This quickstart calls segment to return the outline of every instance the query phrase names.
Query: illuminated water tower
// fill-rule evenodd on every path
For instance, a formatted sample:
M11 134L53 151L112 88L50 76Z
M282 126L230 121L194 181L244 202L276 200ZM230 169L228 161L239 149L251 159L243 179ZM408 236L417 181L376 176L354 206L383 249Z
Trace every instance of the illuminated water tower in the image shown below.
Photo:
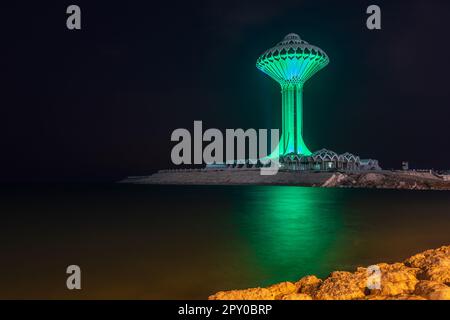
M263 53L258 59L256 64L257 68L267 74L279 83L281 87L282 101L282 131L279 149L280 155L284 155L292 153L306 155L310 155L311 151L307 147L303 139L303 104L302 99L304 83L317 72L323 68L329 63L329 59L325 52L319 48L310 44L303 40L296 33L290 33L280 42L274 47Z

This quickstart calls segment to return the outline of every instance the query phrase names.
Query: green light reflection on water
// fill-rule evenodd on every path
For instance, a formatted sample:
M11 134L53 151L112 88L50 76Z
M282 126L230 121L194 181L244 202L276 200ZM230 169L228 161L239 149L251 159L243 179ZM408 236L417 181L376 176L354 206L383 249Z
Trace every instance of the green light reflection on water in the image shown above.
M327 270L327 258L333 254L334 245L338 238L342 223L341 206L336 206L338 194L327 189L297 187L287 186L263 186L248 188L244 196L245 200L237 212L238 223L241 227L241 236L251 263L260 274L262 281L261 285L266 285L277 282L289 280L294 281L307 274L325 275L332 270Z

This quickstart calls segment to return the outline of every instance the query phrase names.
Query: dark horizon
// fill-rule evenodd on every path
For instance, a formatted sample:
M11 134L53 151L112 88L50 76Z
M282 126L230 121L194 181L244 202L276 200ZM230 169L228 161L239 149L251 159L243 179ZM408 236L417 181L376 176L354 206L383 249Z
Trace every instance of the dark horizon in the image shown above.
M170 166L171 132L177 128L193 129L193 120L202 120L204 128L275 128L280 126L281 103L278 84L256 69L255 62L259 55L291 32L297 33L306 41L323 49L330 58L330 64L307 82L304 92L304 138L313 151L325 148L341 153L348 151L365 158L377 158L384 169L400 168L402 161L409 161L412 168L450 169L450 157L448 124L450 95L447 85L450 69L447 19L450 12L450 3L443 1L402 1L398 0L341 4L331 1L268 1L225 3L206 1L195 6L185 3L121 3L76 1L82 11L82 30L70 32L66 27L66 8L72 2L62 1L56 4L9 4L2 19L4 34L3 40L1 118L2 153L0 182L111 181L132 175L145 175ZM382 11L382 30L369 31L365 26L368 4L378 4Z

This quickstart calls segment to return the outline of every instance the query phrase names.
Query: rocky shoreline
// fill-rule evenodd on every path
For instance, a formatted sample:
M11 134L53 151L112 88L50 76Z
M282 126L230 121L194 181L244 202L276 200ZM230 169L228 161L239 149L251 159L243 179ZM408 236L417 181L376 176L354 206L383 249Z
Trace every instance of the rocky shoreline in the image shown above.
M264 288L253 288L241 290L220 291L210 296L208 300L450 300L450 245L419 253L399 263L388 264L380 262L376 265L381 272L381 280L378 288L368 289L368 279L374 266L369 268L359 267L354 272L340 271L332 272L327 278L322 280L312 275L304 277L296 282L283 282Z
M372 172L354 172L349 174L336 172L327 181L322 184L322 187L343 187L366 188L399 189L414 190L450 190L450 182L447 178L447 176L440 176L431 172L399 171L376 171Z

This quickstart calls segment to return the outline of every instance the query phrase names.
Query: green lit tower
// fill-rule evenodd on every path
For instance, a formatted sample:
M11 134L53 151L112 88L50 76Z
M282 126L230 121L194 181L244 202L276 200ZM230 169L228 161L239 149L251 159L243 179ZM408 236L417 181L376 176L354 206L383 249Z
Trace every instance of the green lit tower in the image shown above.
M281 87L282 103L282 131L279 148L280 156L286 155L292 153L306 155L311 154L303 139L303 104L302 100L303 90L303 85L310 77L323 68L329 63L329 59L325 52L319 48L310 44L303 40L296 33L290 33L280 42L274 47L263 53L258 59L256 64L257 68L267 74L279 83Z

